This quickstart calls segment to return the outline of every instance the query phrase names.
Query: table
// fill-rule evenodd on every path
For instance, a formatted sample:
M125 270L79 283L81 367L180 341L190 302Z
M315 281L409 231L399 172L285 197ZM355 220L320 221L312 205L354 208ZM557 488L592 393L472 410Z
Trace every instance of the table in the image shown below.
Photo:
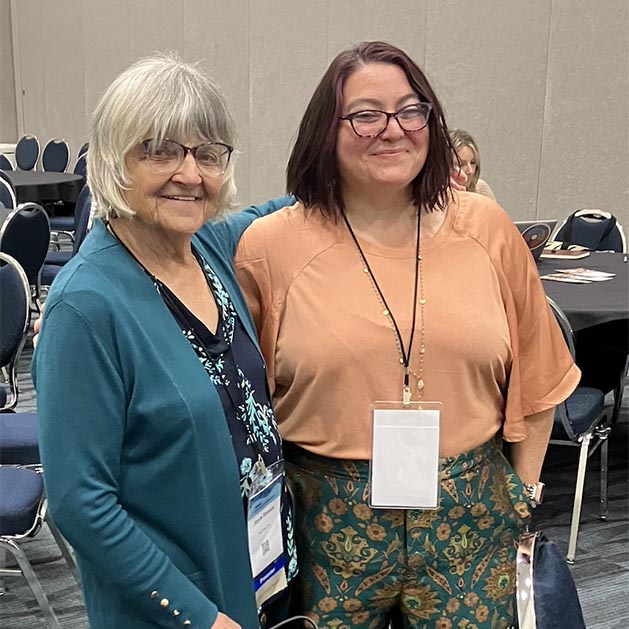
M15 153L15 149L16 145L15 143L0 143L0 153L2 153L6 155Z
M592 252L587 258L572 260L541 259L538 263L538 270L542 276L558 269L585 268L615 273L615 277L609 281L586 284L571 284L545 280L542 281L546 294L560 306L568 318L575 332L609 322L629 319L629 265L626 254L614 253Z
M3 171L12 182L16 192L17 203L32 202L41 203L60 201L71 203L75 202L85 182L82 176L71 173L65 173L34 171Z

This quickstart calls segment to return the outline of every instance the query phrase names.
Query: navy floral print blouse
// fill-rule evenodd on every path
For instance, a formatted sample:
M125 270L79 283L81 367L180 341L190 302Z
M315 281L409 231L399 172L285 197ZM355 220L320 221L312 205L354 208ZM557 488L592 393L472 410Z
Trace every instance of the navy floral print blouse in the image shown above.
M216 302L219 316L216 333L209 331L205 325L195 317L167 286L152 276L153 283L198 357L220 397L235 453L240 469L240 488L245 509L254 471L254 466L260 455L267 467L282 458L281 440L271 405L264 361L258 348L251 340L238 316L228 293L208 263L198 252L194 251ZM287 579L291 579L297 574L297 565L290 498L285 486L282 501L282 521Z

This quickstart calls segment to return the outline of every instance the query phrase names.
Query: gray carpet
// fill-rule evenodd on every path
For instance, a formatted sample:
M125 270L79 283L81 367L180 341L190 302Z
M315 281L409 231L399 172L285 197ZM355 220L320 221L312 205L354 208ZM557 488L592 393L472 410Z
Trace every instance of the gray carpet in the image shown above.
M609 475L609 516L606 522L597 518L598 502L599 460L597 452L589 461L576 562L572 569L583 607L588 629L627 629L629 623L629 387L625 394L620 421L611 435ZM88 627L78 587L46 529L36 539L24 545L63 628L76 629ZM547 487L545 504L535 512L535 523L566 552L578 452L576 448L553 447L549 452L543 474ZM5 578L6 592L0 599L0 629L43 629L47 626L25 581L20 578ZM28 349L22 357L20 372L21 391L19 410L34 409L34 394L29 373L31 353Z

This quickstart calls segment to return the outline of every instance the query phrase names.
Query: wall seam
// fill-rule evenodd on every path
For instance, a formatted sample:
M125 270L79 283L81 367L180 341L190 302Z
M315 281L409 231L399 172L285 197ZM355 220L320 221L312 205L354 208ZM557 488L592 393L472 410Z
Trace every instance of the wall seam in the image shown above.
M549 10L547 38L546 53L546 61L543 102L542 121L539 155L537 178L537 185L535 209L535 217L539 219L539 210L541 187L542 169L542 165L544 153L546 123L548 108L548 97L549 91L548 87L550 78L549 76L553 14L553 10L554 0L551 0Z

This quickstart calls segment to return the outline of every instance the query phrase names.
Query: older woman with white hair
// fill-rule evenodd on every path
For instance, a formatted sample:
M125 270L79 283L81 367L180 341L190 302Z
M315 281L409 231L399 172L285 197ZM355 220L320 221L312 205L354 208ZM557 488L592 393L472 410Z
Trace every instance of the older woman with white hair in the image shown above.
M296 573L290 504L283 480L281 442L271 407L265 369L249 314L233 273L231 260L240 234L256 217L287 204L286 198L224 217L219 214L232 203L234 127L218 88L197 69L168 56L141 60L118 76L97 106L90 143L88 182L98 208L95 223L80 251L58 276L49 293L33 367L38 398L41 452L50 509L55 521L76 551L91 628L154 627L251 628L263 626L257 613L281 617L287 583Z

